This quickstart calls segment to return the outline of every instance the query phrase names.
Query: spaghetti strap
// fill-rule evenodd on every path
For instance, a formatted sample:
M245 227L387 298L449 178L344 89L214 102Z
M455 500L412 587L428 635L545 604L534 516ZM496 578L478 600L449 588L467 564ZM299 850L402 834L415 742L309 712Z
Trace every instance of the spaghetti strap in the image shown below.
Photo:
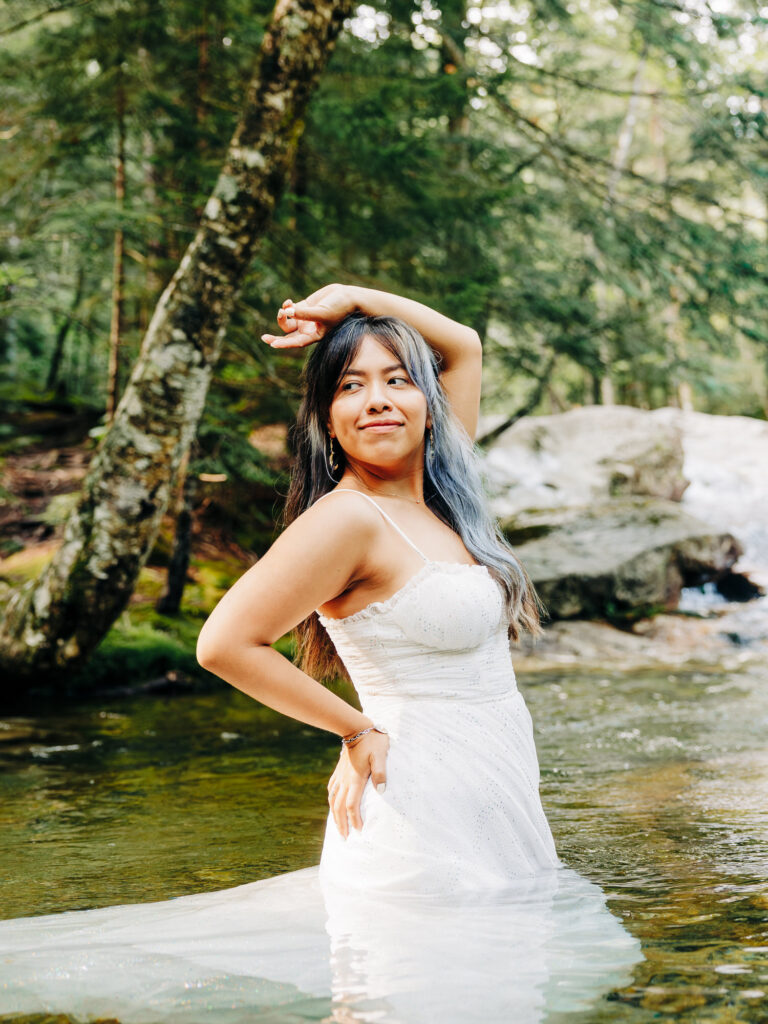
M376 507L381 514L410 546L414 549L425 562L431 562L428 558L374 499L362 492L349 488L337 488L321 496L314 504L332 494L343 491L357 494L368 501Z

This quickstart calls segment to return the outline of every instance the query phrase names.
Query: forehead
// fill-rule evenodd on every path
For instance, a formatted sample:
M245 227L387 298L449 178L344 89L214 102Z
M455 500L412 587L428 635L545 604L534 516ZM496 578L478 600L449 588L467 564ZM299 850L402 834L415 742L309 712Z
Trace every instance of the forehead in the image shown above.
M395 354L392 350L384 345L381 341L371 334L366 334L362 338L356 352L352 357L348 368L364 369L368 371L378 369L401 362L400 356Z

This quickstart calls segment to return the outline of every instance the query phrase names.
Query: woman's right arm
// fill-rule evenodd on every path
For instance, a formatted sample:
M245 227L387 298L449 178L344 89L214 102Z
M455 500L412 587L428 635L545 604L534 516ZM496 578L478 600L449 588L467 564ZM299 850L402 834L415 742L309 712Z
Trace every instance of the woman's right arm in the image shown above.
M286 334L283 338L270 334L263 334L261 338L277 349L309 345L322 338L327 328L355 310L371 315L393 316L403 320L418 330L440 358L440 379L452 409L472 440L476 436L482 378L482 344L476 331L415 300L375 289L337 284L330 284L318 290L297 305L286 300L278 314L278 324Z
M201 665L263 704L304 723L336 733L340 737L350 736L373 724L372 720L292 664L271 645L317 608L338 595L365 572L365 551L370 547L378 524L373 511L339 496L345 507L340 515L339 497L323 501L299 516L276 541L265 555L225 594L204 625L198 639L197 656ZM370 733L349 749L350 759L360 772L368 764L375 786L385 781L384 761L388 739L380 733Z

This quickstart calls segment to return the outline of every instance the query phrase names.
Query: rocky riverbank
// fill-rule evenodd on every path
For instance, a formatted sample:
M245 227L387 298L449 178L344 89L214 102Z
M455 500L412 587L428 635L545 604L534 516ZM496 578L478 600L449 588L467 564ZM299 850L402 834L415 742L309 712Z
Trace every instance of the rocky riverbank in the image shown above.
M500 435L489 449L485 462L494 508L554 617L539 642L525 644L515 657L521 671L536 671L575 665L586 670L690 667L715 670L765 658L768 653L768 598L758 595L768 587L768 473L768 423L741 417L722 417L670 409L649 412L622 407L587 407L556 416L527 418Z

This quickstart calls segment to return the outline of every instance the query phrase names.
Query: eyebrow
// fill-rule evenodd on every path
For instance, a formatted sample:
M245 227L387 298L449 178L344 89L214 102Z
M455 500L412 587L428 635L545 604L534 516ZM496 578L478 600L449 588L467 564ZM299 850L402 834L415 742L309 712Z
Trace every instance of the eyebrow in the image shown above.
M365 377L369 375L366 371L354 368L348 368L342 375L342 379L349 375L353 375ZM379 372L388 373L398 369L404 370L406 369L402 363L396 363L385 367Z

